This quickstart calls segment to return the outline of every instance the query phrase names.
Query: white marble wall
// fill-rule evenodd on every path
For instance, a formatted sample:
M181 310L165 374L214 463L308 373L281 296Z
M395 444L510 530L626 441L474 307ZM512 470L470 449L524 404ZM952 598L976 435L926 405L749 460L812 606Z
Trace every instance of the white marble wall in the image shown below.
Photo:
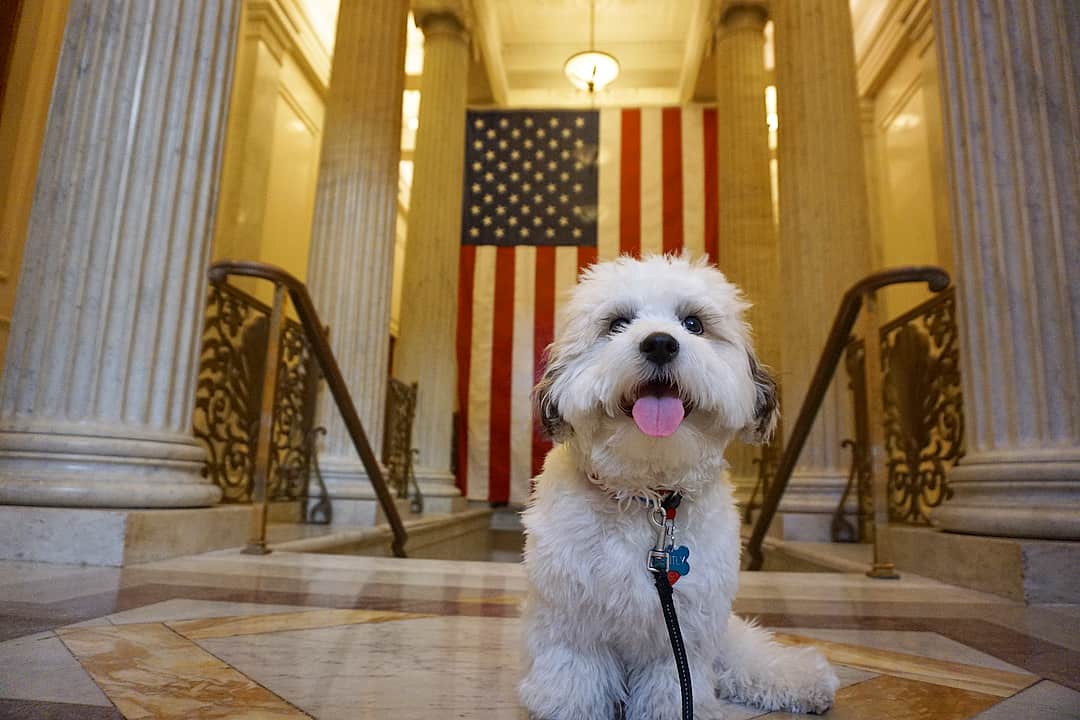
M191 423L203 314L205 277L239 4L236 0L73 0L70 6L41 159L0 397L0 503L97 507L169 507L211 505L221 493L201 476L203 449L192 437Z
M956 496L933 513L932 522L947 530L994 535L1080 540L1080 99L1080 11L1068 0L1022 3L1015 6L984 0L955 3L942 0L934 4L952 196L964 397L966 455L949 477Z

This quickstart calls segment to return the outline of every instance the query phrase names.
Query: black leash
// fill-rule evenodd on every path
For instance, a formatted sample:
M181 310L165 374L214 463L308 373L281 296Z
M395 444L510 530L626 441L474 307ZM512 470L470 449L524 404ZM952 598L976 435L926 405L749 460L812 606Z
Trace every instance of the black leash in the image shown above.
M660 506L664 513L664 519L656 545L649 555L648 567L653 576L674 656L681 690L682 714L683 720L693 720L693 704L692 685L687 656L674 604L672 583L668 573L671 565L671 556L674 544L674 520L677 509L682 499L681 494L671 493L662 502Z

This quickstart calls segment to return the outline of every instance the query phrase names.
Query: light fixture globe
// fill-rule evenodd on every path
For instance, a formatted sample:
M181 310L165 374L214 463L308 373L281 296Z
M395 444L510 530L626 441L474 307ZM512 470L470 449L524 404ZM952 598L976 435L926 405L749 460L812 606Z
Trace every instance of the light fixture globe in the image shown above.
M569 81L577 88L591 93L601 91L618 77L620 70L620 65L614 56L600 51L590 50L574 54L568 58L564 65L564 71Z

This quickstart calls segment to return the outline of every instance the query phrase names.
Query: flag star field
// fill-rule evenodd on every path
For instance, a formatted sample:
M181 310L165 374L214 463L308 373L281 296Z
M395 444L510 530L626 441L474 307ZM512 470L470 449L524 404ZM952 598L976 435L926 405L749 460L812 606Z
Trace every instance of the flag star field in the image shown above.
M596 111L495 111L470 113L467 122L462 240L464 244L505 246L524 245L575 246L596 245L599 123Z

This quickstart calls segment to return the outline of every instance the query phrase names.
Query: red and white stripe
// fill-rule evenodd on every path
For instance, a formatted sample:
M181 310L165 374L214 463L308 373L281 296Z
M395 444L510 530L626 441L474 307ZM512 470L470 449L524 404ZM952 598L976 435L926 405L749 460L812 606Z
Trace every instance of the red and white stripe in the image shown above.
M469 499L512 504L525 503L530 491L530 479L539 472L550 444L540 436L533 415L530 390L543 371L545 349L557 331L559 305L584 266L625 254L690 251L695 257L705 253L715 258L717 250L716 114L714 108L690 107L680 108L608 109L600 110L598 246L594 247L503 247L462 245L460 258L457 345L459 418L457 460L459 487Z

